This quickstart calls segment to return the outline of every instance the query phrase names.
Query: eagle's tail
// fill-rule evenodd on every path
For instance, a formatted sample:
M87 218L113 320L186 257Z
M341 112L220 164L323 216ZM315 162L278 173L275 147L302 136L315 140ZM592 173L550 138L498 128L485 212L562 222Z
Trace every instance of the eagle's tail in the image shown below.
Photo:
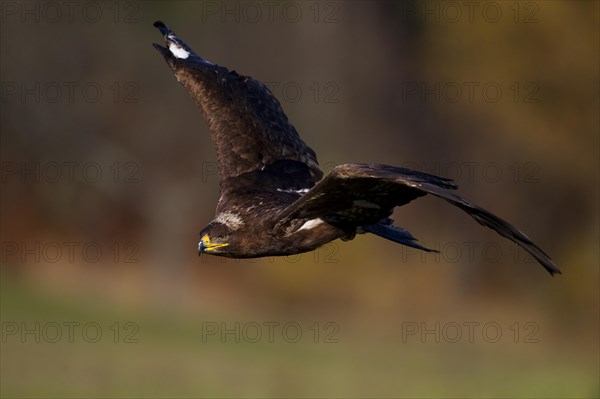
M408 231L394 225L378 223L377 224L362 226L362 230L376 235L400 244L428 252L438 252L438 251L422 246L416 243L417 239Z

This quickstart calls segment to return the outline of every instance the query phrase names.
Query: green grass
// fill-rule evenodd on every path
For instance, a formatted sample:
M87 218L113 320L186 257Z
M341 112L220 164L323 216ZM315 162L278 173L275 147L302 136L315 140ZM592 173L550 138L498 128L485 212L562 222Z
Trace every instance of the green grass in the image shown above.
M202 340L202 322L207 320L244 321L238 314L186 314L113 310L107 305L90 304L84 299L69 301L43 294L25 286L2 283L2 322L40 323L74 321L84 324L93 321L102 326L103 336L97 343L89 343L77 335L73 343L64 339L57 343L44 342L36 343L30 336L24 343L16 336L6 337L2 344L1 375L1 397L80 397L357 397L598 397L597 366L595 355L577 349L579 343L575 340L534 344L515 344L508 340L495 344L478 342L453 344L439 343L402 342L398 334L373 334L368 326L340 322L339 343L314 343L307 322L301 321L305 336L297 343L287 343L277 334L273 344L264 339L257 343L212 339ZM116 320L122 327L128 320L139 325L138 343L113 342L114 335L109 328ZM284 322L293 318L280 315L276 320Z

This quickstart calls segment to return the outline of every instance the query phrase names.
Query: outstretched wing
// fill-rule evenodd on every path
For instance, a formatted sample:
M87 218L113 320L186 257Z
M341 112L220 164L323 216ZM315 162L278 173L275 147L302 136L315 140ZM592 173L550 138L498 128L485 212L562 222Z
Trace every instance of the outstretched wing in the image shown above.
M154 44L155 48L161 53L179 81L188 91L199 107L209 128L212 140L216 150L222 191L227 180L249 172L259 171L278 161L296 161L306 164L309 171L309 180L305 182L304 187L312 187L316 181L320 180L323 174L318 165L315 152L303 142L285 114L279 102L263 83L207 61L198 55L169 29L164 23L158 21L153 25L158 28L164 36L167 48Z
M380 208L382 212L407 203L414 199L427 194L431 194L441 198L462 209L481 224L494 230L501 235L516 243L533 256L551 274L560 273L560 271L546 254L524 234L512 225L484 209L452 192L456 187L450 180L408 169L381 165L347 164L338 166L312 189L282 212L278 226L283 227L295 219L311 219L318 218L338 224L358 226L376 223L372 218L375 213L365 211Z

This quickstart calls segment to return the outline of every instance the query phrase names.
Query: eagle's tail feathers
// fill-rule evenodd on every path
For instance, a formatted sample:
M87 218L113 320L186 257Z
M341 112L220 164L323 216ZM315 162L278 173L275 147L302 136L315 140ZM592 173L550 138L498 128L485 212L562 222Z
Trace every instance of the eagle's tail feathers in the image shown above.
M382 224L377 224L362 226L362 230L403 245L429 252L438 252L438 251L422 246L416 243L417 239L409 232L397 226Z

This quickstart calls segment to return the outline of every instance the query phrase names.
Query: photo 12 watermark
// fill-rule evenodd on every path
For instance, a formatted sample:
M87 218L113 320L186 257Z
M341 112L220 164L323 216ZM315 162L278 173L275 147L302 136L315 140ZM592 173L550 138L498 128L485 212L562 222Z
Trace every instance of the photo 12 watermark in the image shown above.
M542 177L542 169L539 163L534 161L522 160L512 162L463 160L457 161L446 161L400 160L390 165L406 168L450 179L457 183L462 184L466 183L470 184L485 183L489 184L504 183L531 184L540 182ZM216 163L212 165L202 165L202 179L208 179L217 174ZM330 173L339 164L322 160L319 164L321 169L326 173Z
M452 344L459 343L480 343L495 344L503 341L518 344L534 344L540 342L540 327L538 323L530 321L522 322L517 321L500 323L495 321L448 321L444 322L409 321L401 323L401 343L448 343Z
M87 343L91 344L100 342L121 343L140 343L140 328L138 324L132 321L103 323L92 321L85 322L73 321L47 321L43 322L17 321L3 321L1 325L1 340L2 344L13 343Z
M140 102L140 87L138 83L133 81L112 81L108 82L88 81L31 81L7 80L0 83L0 103L5 104L9 103L22 104L54 104L59 103L66 104L111 102L117 104L136 104Z
M320 24L333 24L341 22L341 3L333 1L287 1L283 2L277 1L201 1L200 22L205 23L237 24L244 23L254 24L299 23L305 21Z
M531 183L539 183L541 178L541 167L537 162L529 161L517 161L509 163L504 163L492 161L480 162L482 161L460 161L438 162L416 161L404 161L399 166L439 176L450 179L458 183L467 183L471 184L480 183L497 183L506 182L530 184Z
M140 247L138 243L133 241L119 242L115 241L111 243L88 241L84 242L74 241L1 241L0 246L2 263L30 264L35 263L51 264L60 262L69 263L97 263L103 261L117 263L140 263Z
M406 246L399 246L399 258L402 262L406 262L463 264L496 263L507 262L516 263L521 262L534 264L538 262L528 253L518 245L512 242L503 243L502 245L494 241L451 241L443 242L435 241L419 240L419 244L436 252L428 252Z
M541 14L541 7L538 2L528 1L457 1L436 0L432 1L399 1L395 4L399 20L403 23L417 21L422 23L449 24L476 24L480 23L495 24L507 21L516 24L534 24L540 22Z
M65 23L69 24L82 23L94 24L104 22L111 22L117 24L125 24L136 23L140 21L142 2L134 1L43 1L1 1L0 6L0 19L3 24L42 24Z
M270 343L306 343L323 344L340 343L339 335L340 329L338 324L332 321L320 322L304 322L288 321L284 322L276 321L252 321L242 322L208 321L201 324L201 343Z
M534 81L514 81L510 82L488 81L435 81L431 82L423 81L402 81L399 86L400 98L401 103L438 104L444 103L451 104L457 103L468 104L474 104L478 103L491 104L503 102L511 102L517 104L540 103L540 84Z
M339 255L340 247L339 243L335 241L332 241L312 251L298 254L282 256L270 256L258 258L232 258L218 257L218 258L207 256L201 256L201 262L204 263L211 262L230 263L234 263L262 264L266 263L271 264L280 261L291 264L306 262L318 264L336 264L341 262Z
M268 81L263 83L280 102L289 103L297 103L303 100L310 101L314 103L327 104L336 104L340 102L340 85L334 81L327 81L323 82L315 81L307 83L293 82L295 81L280 82Z
M128 184L135 184L141 182L141 166L138 162L128 161L117 161L109 163L105 163L90 161L85 162L75 161L24 162L4 161L0 163L0 181L4 184L10 183L23 184L78 184L82 183L89 184L101 183Z

